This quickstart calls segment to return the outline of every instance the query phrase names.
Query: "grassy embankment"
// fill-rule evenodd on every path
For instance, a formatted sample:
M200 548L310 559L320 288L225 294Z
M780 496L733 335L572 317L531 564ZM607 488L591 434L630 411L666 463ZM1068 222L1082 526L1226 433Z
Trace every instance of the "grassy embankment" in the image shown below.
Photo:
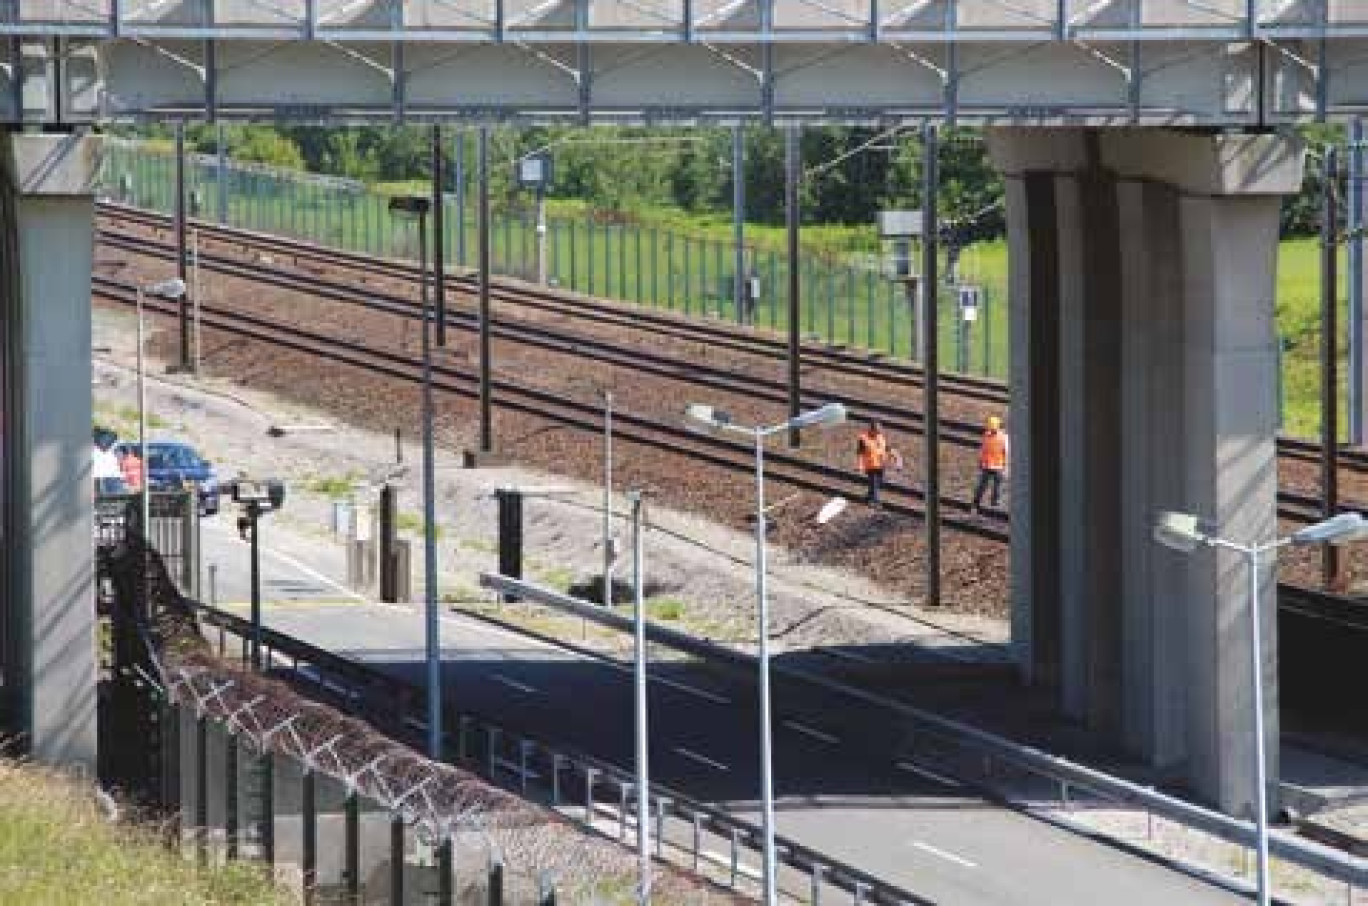
M0 760L0 904L23 904L27 906L163 906L202 904L261 906L294 902L289 896L274 887L262 867L246 863L204 869L164 847L152 829L109 822L92 797L91 788L72 779L37 767Z

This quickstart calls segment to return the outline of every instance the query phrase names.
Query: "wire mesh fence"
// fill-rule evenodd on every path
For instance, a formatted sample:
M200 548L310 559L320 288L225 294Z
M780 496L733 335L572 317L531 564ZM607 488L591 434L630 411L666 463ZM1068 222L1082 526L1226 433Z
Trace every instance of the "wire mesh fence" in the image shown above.
M591 296L774 330L788 329L789 260L781 248L754 241L744 245L743 287L755 286L756 294L736 293L736 256L732 241L648 225L608 221L589 215L580 218L550 217L546 234L546 278L549 285ZM356 181L232 161L220 168L215 157L189 154L185 169L189 215L216 223L308 240L334 248L377 255L400 255L412 241L408 226L388 213L388 196ZM888 279L879 255L805 250L799 263L801 331L816 341L908 359L918 358L914 308L903 283ZM945 284L938 293L940 360L944 369L1005 379L1007 372L1007 325L1005 275L993 260L970 252L959 257L960 284L977 289L977 310L968 314L959 285ZM175 158L171 152L137 142L110 140L101 180L105 197L167 214L175 205ZM533 211L509 206L494 209L490 226L491 270L498 275L529 281L538 280L539 240ZM444 261L461 270L475 265L477 223L473 204L462 210L450 194L445 203Z
M493 784L461 764L432 761L403 743L402 732L387 733L301 690L305 680L348 703L369 695L316 663L290 673L257 673L231 658L219 657L200 633L195 604L182 596L159 558L134 537L102 553L102 571L114 588L113 700L121 705L107 712L110 741L125 754L147 750L148 759L116 758L117 780L126 787L137 777L148 799L177 815L173 845L189 845L202 861L251 855L279 868L287 862L307 902L456 902L458 880L485 902L634 902L638 874L635 853L600 833L587 832L556 811ZM663 863L653 873L653 887L662 902L713 903L740 901L740 894ZM401 732L413 709L392 701L384 708ZM383 694L403 696L402 685L392 684Z

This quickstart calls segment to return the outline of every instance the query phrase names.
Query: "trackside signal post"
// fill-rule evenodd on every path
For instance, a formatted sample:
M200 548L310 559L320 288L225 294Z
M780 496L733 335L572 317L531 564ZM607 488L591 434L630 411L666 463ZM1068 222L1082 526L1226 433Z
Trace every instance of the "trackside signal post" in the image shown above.
M547 284L547 235L548 231L545 208L545 198L546 192L553 178L553 158L547 150L533 152L518 159L515 165L515 179L520 187L534 191L536 203L537 267L537 283L543 285Z

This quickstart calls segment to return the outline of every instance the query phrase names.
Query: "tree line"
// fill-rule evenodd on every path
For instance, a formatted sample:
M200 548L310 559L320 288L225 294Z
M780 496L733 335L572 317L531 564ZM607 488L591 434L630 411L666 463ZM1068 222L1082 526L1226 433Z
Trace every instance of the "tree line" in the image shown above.
M490 130L491 192L501 208L529 203L512 178L517 158L544 149L554 157L554 178L548 197L581 200L602 218L630 219L644 207L675 207L694 214L729 216L733 202L732 131L722 128L534 127ZM804 223L868 225L882 208L920 208L923 155L917 127L894 131L856 127L816 126L803 128L801 139L802 178L800 200ZM297 125L231 125L222 132L229 154L237 159L380 183L431 179L432 132L429 126L326 127ZM980 129L948 128L941 131L939 162L940 211L962 241L998 237L1005 231L1002 181L989 160ZM746 220L779 225L784 221L784 136L778 128L743 128ZM1315 162L1308 162L1304 191L1283 205L1284 235L1310 235L1318 231L1320 179ZM220 132L211 125L187 126L187 146L200 153L215 153ZM1331 125L1305 127L1303 136L1313 145L1344 141L1344 131ZM452 185L457 128L443 129L445 177ZM465 175L471 185L476 175L474 130L467 132ZM168 126L140 128L139 135L166 139L172 137Z

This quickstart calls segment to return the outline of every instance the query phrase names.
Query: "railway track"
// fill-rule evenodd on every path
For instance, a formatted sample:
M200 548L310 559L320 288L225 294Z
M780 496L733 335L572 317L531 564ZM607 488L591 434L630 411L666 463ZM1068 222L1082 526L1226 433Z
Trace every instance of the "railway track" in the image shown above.
M625 303L607 303L563 292L494 280L490 297L496 301L515 303L525 309L585 319L687 341L706 343L716 348L772 359L785 357L787 341L758 331L684 318ZM340 268L412 282L419 278L416 266L402 261L359 253L330 249L310 242L197 221L194 226L202 235L225 242L238 243L242 248L288 255L320 266ZM803 348L804 363L830 373L900 383L919 389L922 385L922 371L918 364L887 359L878 355L808 343ZM941 375L941 390L969 399L1005 407L1009 401L1006 383L993 379L945 373ZM106 216L166 231L172 224L168 216L102 201L98 210ZM1284 436L1278 439L1279 454L1300 461L1318 462L1321 454L1318 441ZM1368 450L1342 446L1336 453L1341 467L1368 474ZM448 283L472 294L478 287L470 275L449 275ZM976 433L979 426L942 419L943 432L970 429Z
M200 305L203 326L235 336L310 355L416 385L421 382L421 359L216 305ZM749 475L755 467L750 443L693 431L683 424L618 411L615 415L615 438L657 449L668 449L716 467ZM497 378L492 383L494 405L595 434L601 430L601 412L595 404L568 399L556 391L540 389ZM767 476L796 488L821 494L841 493L850 496L863 495L864 479L856 473L776 450L767 455ZM1007 541L1006 514L996 510L974 518L969 501L942 494L943 523L961 531L998 542ZM480 395L476 369L443 362L434 362L434 389L474 400ZM924 491L906 483L888 482L884 511L911 518L923 518ZM98 276L92 279L95 293L103 299L130 306L136 305L136 289L130 284ZM176 304L150 298L143 303L147 310L172 317L179 313Z
M656 377L779 405L787 405L787 386L783 381L758 375L740 375L732 370L639 348L612 343L596 337L542 326L517 318L495 317L490 325L493 337L550 352L585 359ZM201 265L218 273L417 322L422 319L418 304L410 297L338 281L272 264L257 263L201 250ZM889 429L912 434L924 433L924 415L891 403L846 392L806 390L801 396L802 406L812 408L831 401L844 402L856 419L877 418ZM101 243L133 253L173 260L176 252L171 242L101 230ZM1281 517L1306 524L1320 519L1319 498L1284 490L1279 495L1279 513ZM942 440L971 454L979 444L979 424L943 416L939 421ZM459 305L448 305L448 326L470 333L478 331L478 314ZM288 240L280 244L291 252L301 246L317 261L343 259L343 267L360 267L351 256ZM416 280L416 272L402 264L381 259L362 259L405 279ZM256 246L280 254L282 249L261 234L246 234ZM141 212L132 218L146 226L163 227L161 218ZM884 363L906 371L913 367L902 363ZM236 238L244 231L228 231ZM289 330L289 325L278 324L278 329ZM513 298L523 306L521 294ZM699 325L704 329L715 330L711 325Z

